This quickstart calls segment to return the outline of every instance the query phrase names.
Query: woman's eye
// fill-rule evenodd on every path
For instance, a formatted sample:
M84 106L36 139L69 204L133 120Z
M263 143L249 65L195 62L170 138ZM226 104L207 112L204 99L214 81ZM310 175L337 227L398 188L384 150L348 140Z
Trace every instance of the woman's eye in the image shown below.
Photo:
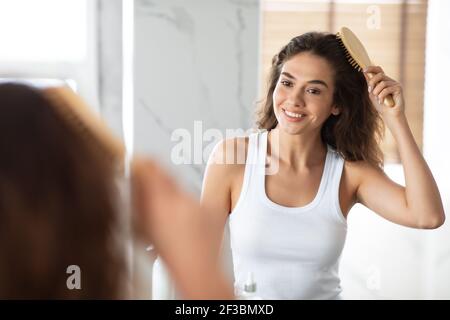
M314 89L311 89L307 90L308 92L313 94L316 95L320 94L320 90Z
M293 84L289 81L285 80L281 80L280 83L285 86L291 87L292 85Z

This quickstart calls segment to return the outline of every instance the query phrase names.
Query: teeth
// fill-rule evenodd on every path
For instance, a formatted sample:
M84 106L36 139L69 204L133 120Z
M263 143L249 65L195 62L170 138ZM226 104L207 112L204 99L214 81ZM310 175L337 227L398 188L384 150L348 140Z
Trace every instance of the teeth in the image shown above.
M300 118L305 116L306 115L296 113L290 112L286 110L284 110L287 115L291 117Z

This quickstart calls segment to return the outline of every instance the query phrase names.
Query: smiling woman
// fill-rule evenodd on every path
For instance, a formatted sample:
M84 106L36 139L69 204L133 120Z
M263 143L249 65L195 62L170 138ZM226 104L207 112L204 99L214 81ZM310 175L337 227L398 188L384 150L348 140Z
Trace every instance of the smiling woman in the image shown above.
M310 54L299 54L285 63L279 78L279 84L275 89L273 95L273 100L275 105L274 112L278 123L286 122L298 122L309 116L310 119L313 113L308 114L305 107L307 104L311 106L307 109L316 108L320 113L320 117L328 117L332 96L333 87L327 92L328 86L324 80L309 80L318 76L327 78L331 78L330 66L323 60ZM334 106L332 112L335 116L339 113L339 109ZM295 127L291 127L290 131L294 133L298 131ZM332 79L325 80L331 83Z
M367 84L362 73L355 71L347 61L333 34L325 35L310 33L293 39L273 58L271 71L269 76L268 89L265 101L257 111L257 124L260 129L273 130L282 119L278 116L279 109L290 111L297 106L305 113L314 111L312 124L316 126L323 123L323 127L320 131L323 141L336 148L350 160L361 160L366 159L374 165L381 166L382 162L382 155L378 143L382 135L382 124L380 116L372 106L367 91ZM359 126L349 126L356 118ZM303 108L308 101L309 108Z
M358 201L382 217L399 225L421 229L433 229L443 224L445 218L439 192L432 175L413 138L404 114L404 101L400 84L387 76L379 66L370 67L366 72L375 73L371 79L351 66L335 34L309 32L292 39L273 58L265 100L257 111L257 126L261 131L244 138L225 141L218 145L209 162L205 176L202 200L217 228L216 248L218 248L226 219L229 217L230 232L236 288L244 287L247 273L253 273L258 287L257 295L265 299L342 299L338 265L347 234L347 214ZM382 118L397 142L405 172L406 186L402 186L389 179L383 171L383 158L379 145L383 125ZM246 164L226 162L227 155L237 150L238 154L246 154ZM396 103L392 108L379 103L390 93Z

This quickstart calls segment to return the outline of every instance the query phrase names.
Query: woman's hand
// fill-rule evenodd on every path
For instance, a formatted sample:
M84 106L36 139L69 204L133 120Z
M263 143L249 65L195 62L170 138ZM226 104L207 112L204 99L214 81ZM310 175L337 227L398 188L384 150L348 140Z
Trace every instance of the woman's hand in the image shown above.
M233 299L232 287L225 277L218 263L213 246L213 239L210 225L197 200L187 193L180 189L176 182L161 168L150 160L140 159L133 162L132 169L132 196L137 229L144 240L152 243L158 253L165 262L174 279L177 286L185 299Z
M369 96L376 109L382 114L384 119L391 117L398 117L404 115L404 99L401 84L386 75L385 74L380 66L370 66L365 69L363 73L366 79L368 84ZM387 106L383 103L385 98L391 94L395 104L391 107Z
M202 246L201 255L209 253L207 234L208 226L199 203L193 197L181 190L174 180L159 166L151 160L142 159L133 162L134 171L132 175L132 189L134 209L138 230L145 241L151 242L159 254L169 260L173 258L177 260L184 254L196 253Z

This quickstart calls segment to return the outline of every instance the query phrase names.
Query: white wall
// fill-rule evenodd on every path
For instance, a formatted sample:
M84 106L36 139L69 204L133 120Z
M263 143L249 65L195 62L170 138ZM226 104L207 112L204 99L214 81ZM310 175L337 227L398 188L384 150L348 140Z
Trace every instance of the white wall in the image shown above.
M425 269L426 256L427 234L430 230L419 230L403 227L392 223L382 218L362 205L356 205L349 214L348 221L348 231L346 243L341 260L340 273L342 281L344 299L419 299L424 298L424 285L422 280ZM403 169L401 165L386 165L385 170L389 177L398 183L404 185Z
M450 74L450 21L449 17L450 11L450 2L443 0L429 0L427 35L425 105L424 120L424 153L438 184L446 213L447 220L443 227L429 234L426 250L427 254L427 262L424 277L424 281L426 288L426 297L433 299L450 299L450 220L449 216L450 208L450 155L449 142L450 134L449 130L450 108L449 85L448 75Z

